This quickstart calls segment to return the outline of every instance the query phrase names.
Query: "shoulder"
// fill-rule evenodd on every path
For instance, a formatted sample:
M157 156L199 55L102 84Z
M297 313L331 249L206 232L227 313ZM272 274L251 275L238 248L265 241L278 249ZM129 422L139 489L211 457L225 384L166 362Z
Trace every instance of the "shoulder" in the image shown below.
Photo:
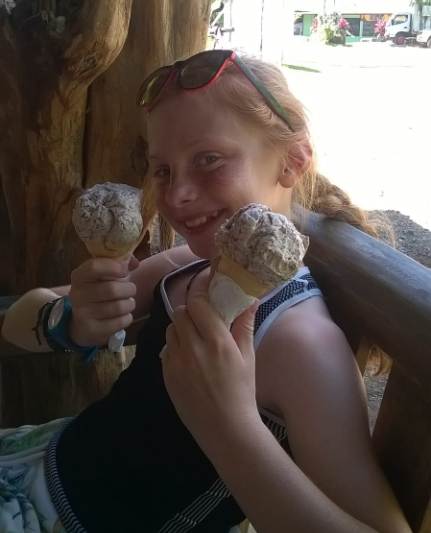
M151 304L154 290L159 280L169 273L181 267L199 259L199 258L192 253L188 246L178 246L151 256L141 261L139 266L130 274L130 281L136 285L136 303L135 316L140 316L147 313Z
M303 400L307 398L307 404L331 401L337 402L345 392L350 397L349 391L361 395L361 378L351 349L342 331L332 320L321 298L312 298L286 311L275 321L262 341L257 354L257 373L264 399L285 416L297 416L304 406Z
M367 520L371 518L377 523L389 520L396 524L399 509L381 474L372 447L369 429L364 384L353 354L343 333L331 319L319 298L314 298L284 312L271 327L261 344L257 354L257 389L265 389L258 403L283 418L287 428L289 447L296 464L328 497L343 509L360 519ZM382 518L381 508L386 509L386 517Z
M348 344L341 329L333 322L322 298L314 296L284 311L273 323L262 341L262 351L268 357L283 358L283 353L289 352L289 360L303 361L308 358L316 358L329 349L333 349L335 344L338 348L348 349ZM275 350L276 346L280 346L281 350Z

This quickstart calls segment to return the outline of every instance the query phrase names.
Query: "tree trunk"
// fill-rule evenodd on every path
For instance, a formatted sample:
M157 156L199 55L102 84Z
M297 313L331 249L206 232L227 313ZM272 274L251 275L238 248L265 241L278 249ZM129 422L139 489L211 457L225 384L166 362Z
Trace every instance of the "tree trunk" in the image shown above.
M3 133L0 139L0 207L7 209L0 216L5 222L0 231L0 247L10 251L0 256L13 259L13 269L0 267L0 286L10 294L19 294L36 286L53 286L69 283L71 270L89 255L71 225L71 212L76 196L83 188L108 180L126 183L146 189L145 175L147 168L145 114L135 104L138 87L147 74L155 68L205 48L211 0L94 0L44 1L18 0L10 14L0 6L0 127ZM104 379L105 386L95 394L103 394L118 374L119 364L112 364L112 379ZM96 396L87 389L91 379L82 380L82 396L89 401ZM62 383L52 383L49 402L54 402ZM149 217L152 212L150 202L144 207ZM97 373L97 365L87 371ZM83 402L76 400L76 406L81 408ZM50 357L47 365L56 365Z

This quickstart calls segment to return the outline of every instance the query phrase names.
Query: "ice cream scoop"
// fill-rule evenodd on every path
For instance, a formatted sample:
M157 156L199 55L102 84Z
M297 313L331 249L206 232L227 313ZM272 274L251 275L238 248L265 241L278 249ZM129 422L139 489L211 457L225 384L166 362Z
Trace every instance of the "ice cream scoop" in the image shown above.
M107 257L120 260L129 258L143 238L146 228L142 214L142 190L125 184L106 182L94 186L84 191L77 199L73 211L72 220L77 233L82 240L93 257ZM121 351L125 338L125 331L121 330L110 337L107 347L112 351Z
M123 258L132 253L141 241L144 233L144 225L142 213L142 190L125 184L106 182L94 186L84 191L77 199L73 210L72 219L75 229L92 256L97 257Z
M209 300L219 313L229 327L234 319L255 301L293 276L301 264L309 243L308 237L302 235L284 215L273 212L266 206L259 204L249 204L239 210L219 228L215 236L215 242L218 253L214 266L214 272L209 285Z

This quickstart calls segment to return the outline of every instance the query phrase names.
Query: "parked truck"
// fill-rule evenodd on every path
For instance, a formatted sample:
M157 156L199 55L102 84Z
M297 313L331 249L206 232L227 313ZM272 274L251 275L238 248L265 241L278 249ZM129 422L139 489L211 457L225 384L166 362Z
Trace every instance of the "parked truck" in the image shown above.
M431 36L431 9L431 5L426 5L421 7L417 6L411 9L393 14L386 23L385 36L385 40L391 40L397 45L403 45L409 42L418 42L431 48L431 40L429 40Z
M417 37L416 38L417 43L425 47L430 48L431 48L431 28L427 29L424 29L418 33Z

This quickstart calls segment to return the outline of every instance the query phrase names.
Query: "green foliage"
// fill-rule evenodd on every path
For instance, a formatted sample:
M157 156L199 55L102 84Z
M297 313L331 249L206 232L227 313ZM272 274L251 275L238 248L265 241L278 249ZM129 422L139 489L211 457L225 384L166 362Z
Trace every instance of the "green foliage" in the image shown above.
M321 38L326 44L345 44L346 36L350 35L348 22L338 13L334 13L330 15L320 16L318 28Z
M416 6L420 9L418 10L421 11L423 6L431 6L431 0L410 0L410 5L412 6Z

